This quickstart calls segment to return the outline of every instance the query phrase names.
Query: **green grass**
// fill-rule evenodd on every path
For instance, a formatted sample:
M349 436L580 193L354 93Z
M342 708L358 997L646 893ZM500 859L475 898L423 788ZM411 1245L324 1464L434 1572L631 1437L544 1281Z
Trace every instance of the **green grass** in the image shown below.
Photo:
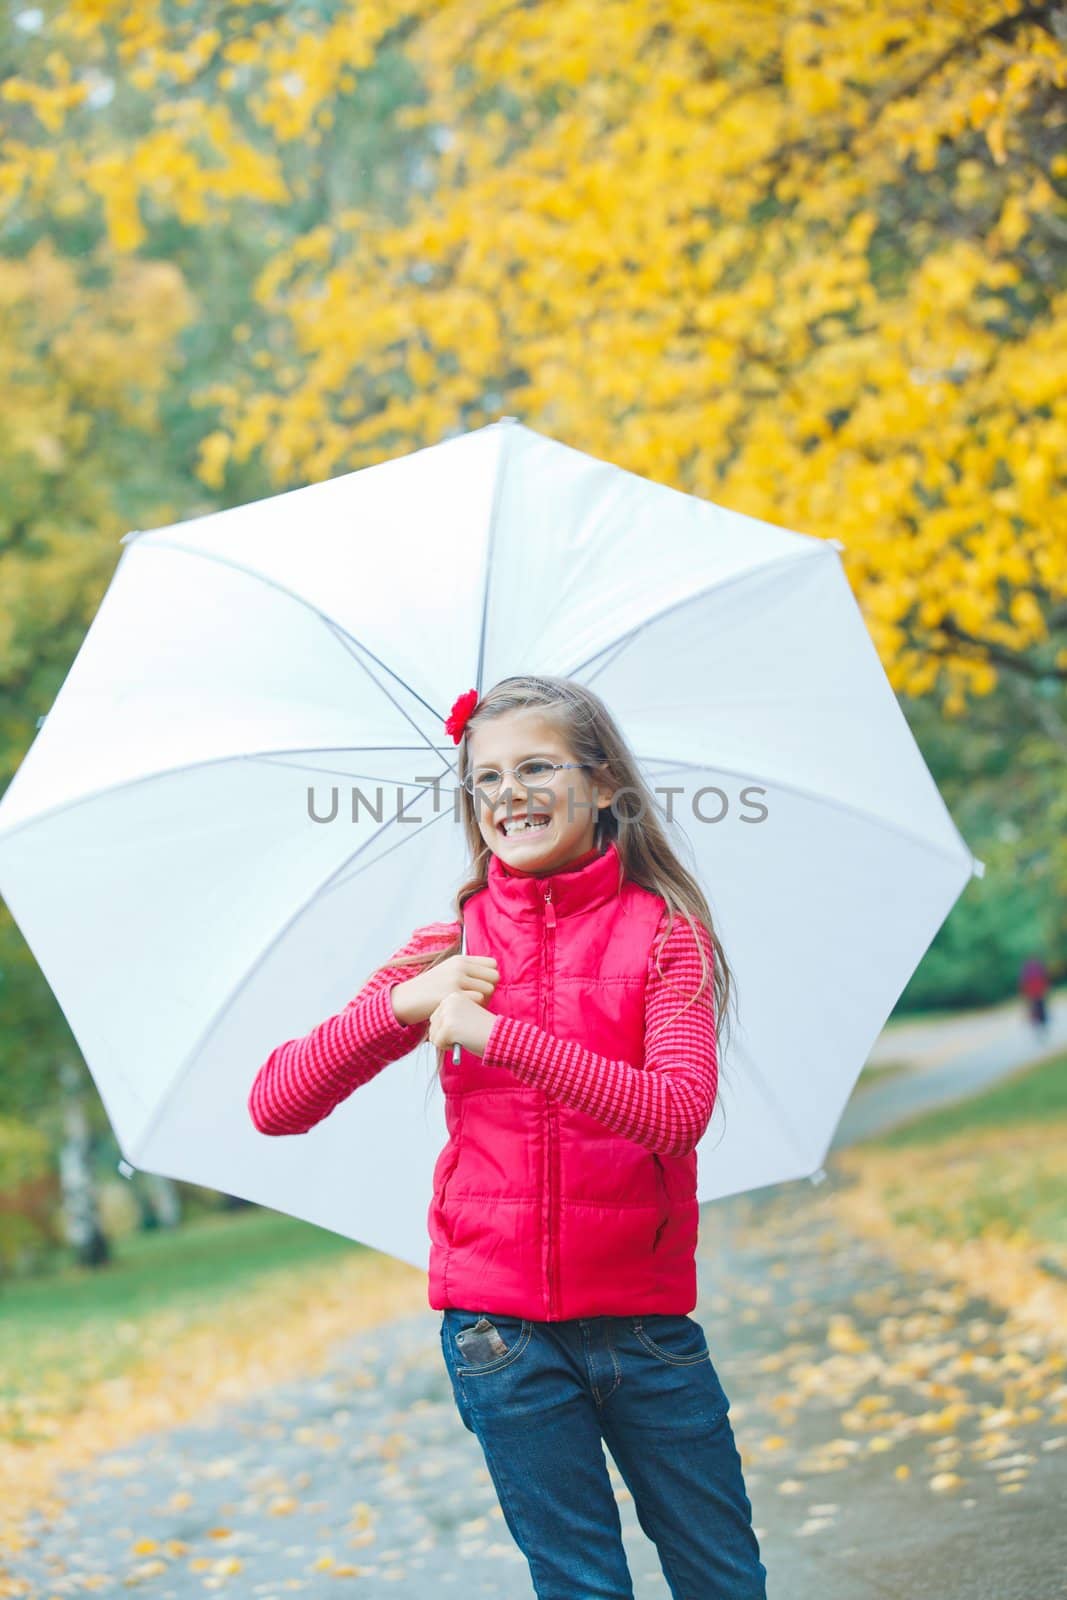
M911 1011L903 1011L891 1017L886 1023L884 1031L889 1035L896 1028L955 1020L966 1014L962 1007L933 1008Z
M969 1239L996 1232L1002 1236L1023 1232L1043 1244L1061 1252L1067 1245L1067 1177L1059 1173L1022 1171L1016 1161L985 1161L980 1168L982 1182L973 1188L954 1194L937 1205L918 1205L901 1202L892 1204L893 1220L904 1225L916 1225L931 1236L940 1238ZM1060 1271L1049 1257L1050 1270Z
M1067 1128L1067 1053L1059 1053L1026 1067L971 1098L926 1113L856 1148L881 1156L887 1165L881 1180L885 1210L895 1223L915 1227L933 1239L965 1241L994 1235L1022 1241L1020 1248L1037 1251L1041 1268L1059 1278L1067 1274L1067 1171L1062 1160L1063 1133ZM1003 1136L969 1144L967 1135L1003 1132Z
M856 1087L860 1091L875 1084L880 1085L897 1076L915 1070L913 1064L906 1060L886 1060L877 1063L870 1062L864 1066Z
M930 1144L973 1130L1037 1121L1067 1119L1067 1053L1060 1053L1031 1065L1000 1081L978 1095L933 1110L907 1122L868 1142L883 1148L897 1148L919 1144Z
M45 1381L66 1388L120 1375L139 1354L134 1326L139 1320L163 1312L176 1314L183 1323L238 1297L257 1280L274 1271L315 1265L366 1248L334 1233L270 1210L252 1210L196 1217L174 1231L135 1232L113 1242L114 1261L98 1270L69 1266L51 1276L7 1282L0 1287L0 1411Z
M1024 1002L1018 994L1013 992L991 1002L987 1006L965 1004L953 1006L906 1010L892 1016L886 1023L885 1032L890 1035L896 1028L956 1021L966 1018L976 1010L997 1010L1007 1007L1023 1008ZM1067 999L1067 984L1059 980L1050 987L1049 1000L1053 1004L1057 997Z
M49 1276L8 1281L0 1289L0 1352L14 1323L50 1326L84 1322L85 1317L122 1315L126 1317L165 1309L179 1302L240 1291L249 1281L264 1273L364 1248L353 1241L278 1212L254 1210L201 1216L174 1230L135 1232L112 1242L113 1262L94 1270L71 1265Z

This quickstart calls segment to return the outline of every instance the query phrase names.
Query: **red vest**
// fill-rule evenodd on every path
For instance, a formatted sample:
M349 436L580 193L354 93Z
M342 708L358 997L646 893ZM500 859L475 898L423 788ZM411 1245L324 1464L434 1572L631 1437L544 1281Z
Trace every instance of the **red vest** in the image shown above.
M458 1067L445 1050L441 1071L449 1138L436 1163L427 1221L430 1237L429 1304L550 1321L605 1315L690 1313L696 1305L697 1155L660 1156L500 1069L485 1068L480 1057L463 1049ZM649 955L665 905L660 897L628 881L619 884L621 860L613 840L602 854L577 868L543 876L509 874L495 855L490 858L487 886L466 901L467 953L495 955L501 977L486 1009L524 1020L608 1057L644 1066L644 1005Z

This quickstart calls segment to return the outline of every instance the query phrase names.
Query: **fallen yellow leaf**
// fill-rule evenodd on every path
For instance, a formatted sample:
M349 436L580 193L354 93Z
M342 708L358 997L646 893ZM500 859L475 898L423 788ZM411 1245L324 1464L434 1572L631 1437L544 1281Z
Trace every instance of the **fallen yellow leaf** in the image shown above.
M930 1481L930 1488L936 1492L945 1492L959 1487L963 1480L959 1475L951 1472L943 1472L934 1475Z

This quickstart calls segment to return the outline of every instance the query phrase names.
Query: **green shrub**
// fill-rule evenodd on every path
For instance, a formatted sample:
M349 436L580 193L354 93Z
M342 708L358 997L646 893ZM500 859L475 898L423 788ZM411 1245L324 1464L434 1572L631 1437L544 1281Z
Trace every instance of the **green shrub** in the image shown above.
M41 1130L13 1118L0 1116L0 1273L8 1274L17 1269L29 1257L40 1255L61 1242L55 1224L60 1197L58 1176L47 1137Z

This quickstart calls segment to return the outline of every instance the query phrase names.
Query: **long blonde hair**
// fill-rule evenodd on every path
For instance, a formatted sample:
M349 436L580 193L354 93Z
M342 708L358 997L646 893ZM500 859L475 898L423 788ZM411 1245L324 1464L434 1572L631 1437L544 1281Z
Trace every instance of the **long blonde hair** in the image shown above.
M669 911L664 941L671 931L676 913L692 924L698 919L708 931L713 951L712 989L718 1054L728 1031L727 1011L734 983L706 901L696 877L682 864L667 838L664 809L642 778L638 764L606 705L592 689L567 677L521 675L504 678L482 696L459 741L457 775L460 785L470 768L469 737L475 727L515 710L538 709L555 724L575 760L591 767L591 777L614 791L612 802L598 812L598 843L616 842L620 861L620 882L626 878L662 898ZM474 797L460 789L461 818L469 847L471 874L455 895L455 919L461 921L465 901L486 886L491 852L480 831ZM393 958L390 966L414 966L423 971L461 952L460 936L432 952ZM700 941L701 981L683 1010L707 990L709 976L707 960ZM438 1049L435 1076L439 1077L443 1052ZM655 954L658 966L662 941Z

